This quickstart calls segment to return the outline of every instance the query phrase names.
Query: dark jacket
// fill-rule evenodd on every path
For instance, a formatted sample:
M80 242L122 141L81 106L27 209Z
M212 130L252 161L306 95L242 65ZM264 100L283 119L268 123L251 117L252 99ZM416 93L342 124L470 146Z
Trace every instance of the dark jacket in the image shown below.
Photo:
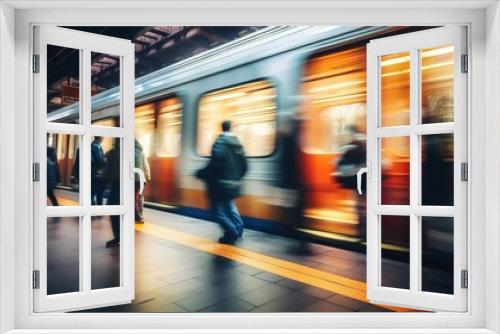
M106 153L106 167L104 171L104 177L107 181L111 182L115 181L119 182L120 180L120 140L116 139L114 143L113 148Z
M208 190L208 196L212 199L224 200L233 199L239 196L241 192L242 180L247 171L248 166L244 150L237 137L229 133L219 135L212 148L212 154L209 162L205 167L197 171L196 176L206 182Z
M300 157L300 145L299 147L300 139L300 125L298 121L294 120L293 123L293 128L290 134L281 134L278 139L281 149L278 172L276 179L277 181L276 186L282 188L294 190L299 190L301 186L302 167Z
M106 167L106 158L102 148L101 144L94 140L91 144L91 176L94 177L103 177Z
M60 181L60 173L57 161L56 150L52 147L48 147L47 150L47 189L54 189Z
M75 183L79 183L79 167L80 163L79 154L79 149L77 149L74 160L74 163L71 176L72 178L72 182Z

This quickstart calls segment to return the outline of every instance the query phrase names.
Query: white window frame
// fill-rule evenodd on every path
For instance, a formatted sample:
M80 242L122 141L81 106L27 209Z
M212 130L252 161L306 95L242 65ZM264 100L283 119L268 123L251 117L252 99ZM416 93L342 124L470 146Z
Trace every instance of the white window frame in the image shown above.
M34 309L40 312L51 310L83 310L96 305L105 306L129 303L134 298L135 278L134 205L133 201L134 185L134 85L126 77L134 77L134 47L130 41L71 30L70 29L36 26L34 34L34 50L40 57L39 73L33 77L34 81L33 103L34 115L34 161L39 163L40 181L33 184L34 205L33 235L34 239L33 258L34 269L39 270L40 288L34 290ZM47 86L46 79L49 68L47 64L47 45L55 45L66 48L72 48L79 51L80 77L80 94L81 98L78 102L79 124L67 124L48 121L46 103ZM51 217L75 217L79 219L79 291L51 295L47 295L47 220ZM46 163L46 137L48 133L74 135L80 140L80 159L79 163L80 175L79 204L72 206L47 206L46 201L47 178ZM120 63L119 73L120 95L119 127L108 127L91 125L91 57L93 51L118 56ZM92 218L106 215L120 215L119 286L92 290L91 285L91 242ZM120 140L120 205L91 205L91 178L90 146L93 136L108 137Z
M467 163L467 129L466 125L467 105L467 73L462 73L461 55L467 55L466 40L467 30L463 27L444 27L374 40L367 47L367 84L368 104L367 131L367 165L369 169L367 180L367 290L368 300L376 303L412 307L419 309L435 311L446 310L460 311L467 310L467 290L461 286L461 270L467 270L467 197L467 182L461 179L461 163ZM453 44L454 49L453 54L453 121L449 122L426 124L421 122L422 113L421 106L422 73L421 50ZM421 290L422 268L422 223L420 219L426 217L453 217L453 293L447 294L428 292ZM453 174L454 204L446 206L428 206L420 204L422 169L422 137L431 134L453 134ZM410 68L409 105L410 109L408 124L393 126L383 126L382 122L383 112L381 104L382 76L381 68L382 56L395 55L403 52L408 52ZM382 286L381 281L383 271L381 246L382 238L382 216L407 216L409 220L409 289ZM409 203L405 205L385 205L381 202L382 194L382 138L408 138L410 171L409 182Z
M126 333L144 333L143 327L162 329L168 333L183 332L178 328L191 329L188 333L308 333L353 332L351 328L360 328L367 333L472 333L500 333L500 210L498 206L500 199L500 124L499 109L500 82L499 65L500 10L496 1L437 1L430 2L408 1L292 1L285 3L278 0L258 1L213 2L209 4L191 0L181 2L137 1L118 2L112 1L31 1L5 0L0 3L0 132L1 139L0 154L0 333L47 333L59 328L61 333L109 333L112 328L130 329ZM470 28L469 42L470 58L469 107L468 122L470 165L468 216L470 237L468 241L470 265L468 309L467 313L401 314L214 314L33 314L32 302L30 249L33 245L31 225L33 212L25 208L32 208L31 156L32 121L31 104L32 89L31 62L32 28L34 24L77 25L218 25L422 25L467 24Z

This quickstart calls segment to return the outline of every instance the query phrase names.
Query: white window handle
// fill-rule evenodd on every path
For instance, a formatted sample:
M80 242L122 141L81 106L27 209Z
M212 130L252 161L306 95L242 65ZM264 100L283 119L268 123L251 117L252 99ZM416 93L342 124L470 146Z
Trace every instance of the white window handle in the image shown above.
M368 167L364 167L360 169L359 169L357 173L357 190L360 195L362 194L362 175L366 173L367 174L369 170Z
M139 168L135 168L134 166L133 171L133 172L138 174L139 176L139 183L140 187L139 190L139 194L143 195L142 194L144 189L145 179L145 175L143 171Z

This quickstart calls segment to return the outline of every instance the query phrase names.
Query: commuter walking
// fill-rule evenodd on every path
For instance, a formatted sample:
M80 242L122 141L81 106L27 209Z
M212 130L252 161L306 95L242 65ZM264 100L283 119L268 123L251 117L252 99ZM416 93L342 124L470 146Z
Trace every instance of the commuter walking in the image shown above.
M147 158L145 156L142 146L136 138L135 141L135 167L141 169L144 173L146 182L151 181L150 168ZM139 193L140 187L140 181L138 176L136 173L135 178L135 222L139 224L144 223L144 217L143 213L144 203L144 199L143 195Z
M91 201L92 205L103 205L103 195L105 188L105 184L104 175L106 167L106 158L104 152L102 148L102 144L103 138L96 136L91 144Z
M216 222L220 224L224 231L224 235L218 239L220 243L233 244L236 240L242 236L244 228L243 222L234 201L240 195L242 180L247 171L247 160L243 148L238 139L234 134L230 132L231 126L231 122L227 120L222 123L222 133L218 136L213 145L210 160L205 167L197 171L196 176L207 184L207 191L212 213Z
M60 181L60 173L57 161L57 157L55 148L48 146L47 149L47 196L51 202L52 206L59 206L58 201L54 193L54 190Z
M295 114L281 127L278 134L280 143L282 150L279 161L278 178L278 186L281 190L288 210L285 211L292 217L287 215L286 219L292 222L291 226L293 229L290 233L296 237L296 243L291 251L303 255L307 255L311 254L311 249L309 243L304 238L301 229L307 227L304 219L305 199L305 191L302 180L303 171L301 161L300 137L301 121L300 115Z
M74 162L71 175L70 178L70 182L76 185L80 184L79 183L79 168L80 164L79 153L79 149L77 149L76 152L74 160Z
M359 132L356 126L350 126L347 130L352 139L349 143L341 147L341 156L336 162L334 176L343 188L350 189L354 191L356 203L356 210L358 218L358 223L361 239L366 241L366 173L362 182L362 194L357 193L357 171L366 166L366 138L364 134Z
M106 161L107 159L106 167L104 173L104 180L108 183L110 190L107 201L107 205L120 205L120 139L116 138L113 145L113 148L107 152ZM116 215L111 215L111 225L113 233L113 239L106 243L106 247L116 246L120 244L120 216Z

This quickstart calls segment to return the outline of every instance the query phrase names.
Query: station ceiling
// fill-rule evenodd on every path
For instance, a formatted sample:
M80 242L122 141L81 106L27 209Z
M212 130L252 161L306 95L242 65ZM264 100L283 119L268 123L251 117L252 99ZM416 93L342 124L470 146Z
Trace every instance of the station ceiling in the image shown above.
M132 40L135 45L136 58L135 72L137 78L192 56L256 31L264 27L250 26L155 26L148 27L138 26L117 27L101 26L73 27L67 28L104 35ZM74 91L79 81L79 64L75 57L76 50L71 49L49 48L47 56L49 70L47 80L49 112L63 106L73 99L64 96L65 92ZM116 85L119 67L118 58L111 55L92 54L92 95L111 88Z

